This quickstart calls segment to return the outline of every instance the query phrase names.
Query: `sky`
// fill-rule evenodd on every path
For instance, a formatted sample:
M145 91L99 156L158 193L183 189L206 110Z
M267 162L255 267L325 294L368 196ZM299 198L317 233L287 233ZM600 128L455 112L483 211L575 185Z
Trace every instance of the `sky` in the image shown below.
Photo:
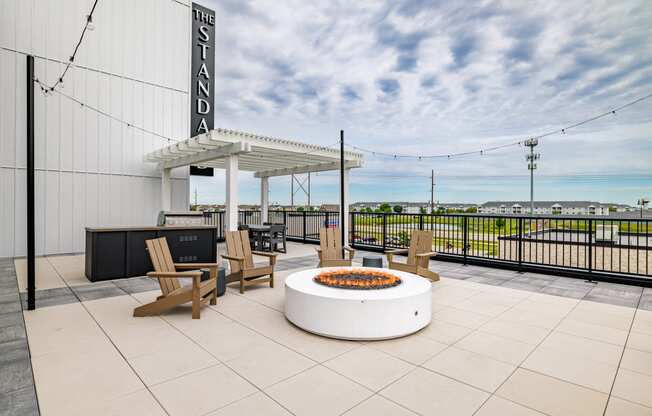
M430 199L430 171L436 170L436 200L443 202L479 202L498 199L529 199L529 180L524 147L515 146L480 155L481 149L516 141L564 127L610 110L652 92L652 2L648 1L481 1L473 3L450 1L330 1L326 2L241 0L199 1L216 11L216 71L215 126L328 146L337 143L340 128L344 130L346 143L383 153L423 155L478 151L472 156L426 160L396 159L365 154L365 166L351 174L351 202L369 200L424 201ZM652 98L593 123L542 139L537 149L541 156L536 173L535 195L541 199L585 199L634 204L640 196L652 196ZM192 178L191 189L201 203L224 203L224 173L218 169L214 178ZM312 203L336 203L338 199L337 172L312 176ZM250 173L240 172L240 202L258 203L259 184ZM270 184L270 202L288 203L290 199L290 177L274 178Z

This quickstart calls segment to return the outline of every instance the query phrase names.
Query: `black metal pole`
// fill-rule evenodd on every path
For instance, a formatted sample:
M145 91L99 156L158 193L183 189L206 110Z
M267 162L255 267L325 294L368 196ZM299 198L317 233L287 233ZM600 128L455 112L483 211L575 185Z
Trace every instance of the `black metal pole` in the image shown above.
M36 308L35 303L35 233L34 182L34 57L28 55L26 61L27 73L26 82L27 80L26 91L27 115L26 119L27 123L26 129L27 133L26 160L27 170L26 174L27 182L27 291L28 297L27 306L28 310L33 310Z
M344 225L346 221L345 216L344 218L345 213L344 176L344 131L340 129L340 214L341 222L340 226L341 236L341 243L343 248L346 244L345 243L345 234Z

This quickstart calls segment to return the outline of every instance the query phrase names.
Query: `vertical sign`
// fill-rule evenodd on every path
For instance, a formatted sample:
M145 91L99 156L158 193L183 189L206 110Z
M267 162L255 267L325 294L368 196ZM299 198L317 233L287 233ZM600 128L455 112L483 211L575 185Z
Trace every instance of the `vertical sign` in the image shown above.
M214 101L215 67L215 12L198 4L192 3L192 34L191 38L192 46L191 87L191 137L210 131L214 125Z

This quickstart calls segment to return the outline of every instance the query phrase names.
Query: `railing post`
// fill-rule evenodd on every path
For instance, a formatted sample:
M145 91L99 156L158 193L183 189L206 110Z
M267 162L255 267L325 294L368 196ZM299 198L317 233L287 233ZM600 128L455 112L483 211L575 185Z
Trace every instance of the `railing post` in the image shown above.
M419 230L424 230L424 217L422 213L420 213L419 216Z
M468 217L464 215L463 226L463 252L464 262L465 266L467 264L468 246Z
M519 216L518 220L518 224L517 228L518 228L517 251L517 258L519 267L519 271L522 271L522 262L523 240L523 218Z
M385 251L386 251L386 233L387 229L386 225L386 213L382 213L382 250Z
M588 270L589 274L591 274L593 270L593 240L592 236L593 224L593 219L589 217L588 224L588 230L587 234L588 244Z
M283 225L286 226L286 230L287 228L287 212L284 208L283 213Z
M302 231L303 238L303 242L305 245L306 241L306 229L307 231L306 222L306 210L302 211L303 223L303 233Z
M349 243L352 249L355 245L355 212L352 212L348 215L350 215L350 223L351 229Z

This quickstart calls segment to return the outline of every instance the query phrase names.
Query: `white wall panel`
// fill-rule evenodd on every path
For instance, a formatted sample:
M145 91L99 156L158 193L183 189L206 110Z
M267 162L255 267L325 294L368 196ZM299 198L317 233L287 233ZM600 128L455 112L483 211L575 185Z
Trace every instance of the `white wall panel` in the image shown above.
M16 4L15 35L15 45L16 49L28 53L32 53L32 44L31 27L30 22L33 18L34 0L15 0Z
M109 225L114 225L123 224L122 219L125 215L122 211L123 207L123 195L122 176L113 175L109 177L109 195L108 195L110 207Z
M110 68L111 68L111 73L115 74L122 75L124 70L123 61L124 56L123 43L125 40L124 32L125 8L125 4L124 0L111 0L111 16L112 14L111 25L112 33L110 41L110 48L112 60Z
M14 49L16 45L15 40L15 36L16 28L15 24L16 10L16 0L3 0L0 4L0 45L12 49Z
M100 115L98 117L98 148L100 153L99 156L99 172L110 172L111 166L111 120L104 116ZM98 106L101 111L109 113L111 112L111 87L110 76L100 73L98 76L99 95L98 93Z
M34 2L33 13L33 19L30 26L32 37L32 45L33 53L37 56L42 57L47 55L47 31L50 24L48 17L47 19L49 8L46 0L31 0ZM36 7L37 3L38 1L38 7Z
M72 126L72 149L73 169L76 171L85 171L87 168L87 154L86 150L88 138L86 128L86 118L89 111L78 104L72 103L72 117L73 121ZM78 100L82 102L87 102L86 87L86 77L89 71L83 70L75 70L74 75L73 96Z
M11 196L14 195L15 169L10 169L0 168L0 195L9 196L0 198L0 230L2 230L2 238L0 238L0 257L7 257L13 255L14 229L15 225L14 220L14 211L15 207Z
M46 168L46 156L48 151L46 142L47 122L47 116L48 108L47 104L48 98L38 89L35 90L35 117L34 121L35 125L35 167L38 169L42 169ZM45 74L47 67L46 61L36 58L35 61L35 74Z
M59 216L58 220L59 228L59 252L65 253L69 253L73 252L73 222L74 206L73 201L75 192L74 189L74 185L73 174L69 172L61 172L59 175L60 184L59 185Z
M3 111L0 115L0 166L14 166L15 160L15 137L16 109L15 105L16 87L15 83L16 77L16 62L14 53L0 50L0 83L0 107Z
M49 98L56 98L60 106L59 123L59 169L66 170L73 170L73 139L74 121L73 114L76 104L72 101L59 95L56 95ZM68 96L74 96L74 88L76 81L76 77L79 70L70 67L63 86L58 88ZM48 131L48 141L50 132Z
M41 17L48 20L46 41L47 55L49 58L57 60L61 62L65 62L67 58L65 56L63 50L62 35L63 13L64 13L59 0L43 0L43 7L47 7L48 13Z
M142 159L145 147L144 142L144 136L143 132L137 129L132 129L133 152L134 168L134 174L139 175L144 175L146 171ZM143 126L143 84L135 81L133 91L133 123L137 126Z
M98 225L102 225L107 226L114 225L111 221L111 176L107 175L98 175L98 195L99 193L98 202Z
M99 149L99 132L98 128L99 122L99 118L106 118L93 111L84 110L83 113L85 117L85 133L86 155L85 159L86 165L86 169L91 172L97 172L99 168L99 160L100 156ZM97 108L99 100L99 90L98 74L93 71L86 71L86 104L93 107Z
M142 163L143 154L167 144L165 140L108 119L57 94L44 95L36 88L35 102L36 220L36 254L49 254L84 251L85 242L84 227L89 226L154 224L160 206L160 173L155 165ZM95 30L88 32L61 90L77 99L136 126L177 138L186 136L188 129L188 74L190 11L188 7L171 0L99 1L94 17ZM25 53L36 54L35 76L50 86L56 82L74 48L94 0L1 0L0 5L0 45L17 49L22 53L0 50L0 192L11 197L0 199L0 257L25 255L25 200L26 196L25 147ZM173 171L173 208L186 210L188 202L188 171L184 168ZM152 19L148 24L142 24L142 18L148 11Z
M25 88L27 76L26 73L26 57L21 54L14 54L16 62L16 74L15 114L15 140L13 140L15 157L15 166L20 167L25 167L26 163L26 137L27 131L26 122L27 118L26 105L26 94L19 90Z
M45 221L43 231L45 239L45 251L48 253L57 253L61 252L59 242L59 224L60 218L59 214L60 200L60 187L59 172L49 171L45 173L45 190L44 188L45 199L43 202Z
M122 150L122 124L115 120L110 120L110 173L120 173L123 167ZM122 119L122 90L123 78L112 76L110 78L110 114L119 119Z
M35 171L35 249L36 253L56 253L59 251L53 250L48 250L46 242L46 229L47 219L46 215L47 209L47 189L48 183L46 171ZM15 255L25 255L26 250L26 246L18 247L18 250L15 249ZM15 198L20 198L21 196L17 194ZM26 194L21 197L26 199ZM22 177L26 180L26 176Z
M85 226L94 227L102 224L99 219L99 200L101 191L99 187L99 175L93 174L88 174L86 176L85 215Z
M122 126L122 135L123 139L122 146L122 157L124 165L121 172L127 174L135 174L137 169L135 167L137 157L134 153L133 128L123 125ZM122 106L123 115L122 120L130 124L134 124L134 101L133 86L134 82L128 79L123 79ZM142 161L137 162L142 164Z
M46 114L45 137L45 146L46 152L45 159L46 163L45 165L47 169L60 169L60 131L61 117L60 108L61 96L56 94L46 96L45 109ZM61 65L48 61L46 64L47 74L56 74L53 76L49 78L56 78L60 72Z
M24 255L26 251L26 211L27 207L26 200L26 170L22 169L15 170L14 196L13 200L14 206L14 239L13 252L5 253L3 256ZM35 212L35 230L41 230L38 226L42 216L39 219L38 211ZM43 239L36 235L36 247L38 250L39 242ZM38 201L38 197L35 199Z
M71 219L72 225L71 229L72 235L72 248L71 252L83 252L85 249L85 228L87 221L86 215L87 211L87 194L86 179L87 175L83 173L75 173L73 176L73 193Z

